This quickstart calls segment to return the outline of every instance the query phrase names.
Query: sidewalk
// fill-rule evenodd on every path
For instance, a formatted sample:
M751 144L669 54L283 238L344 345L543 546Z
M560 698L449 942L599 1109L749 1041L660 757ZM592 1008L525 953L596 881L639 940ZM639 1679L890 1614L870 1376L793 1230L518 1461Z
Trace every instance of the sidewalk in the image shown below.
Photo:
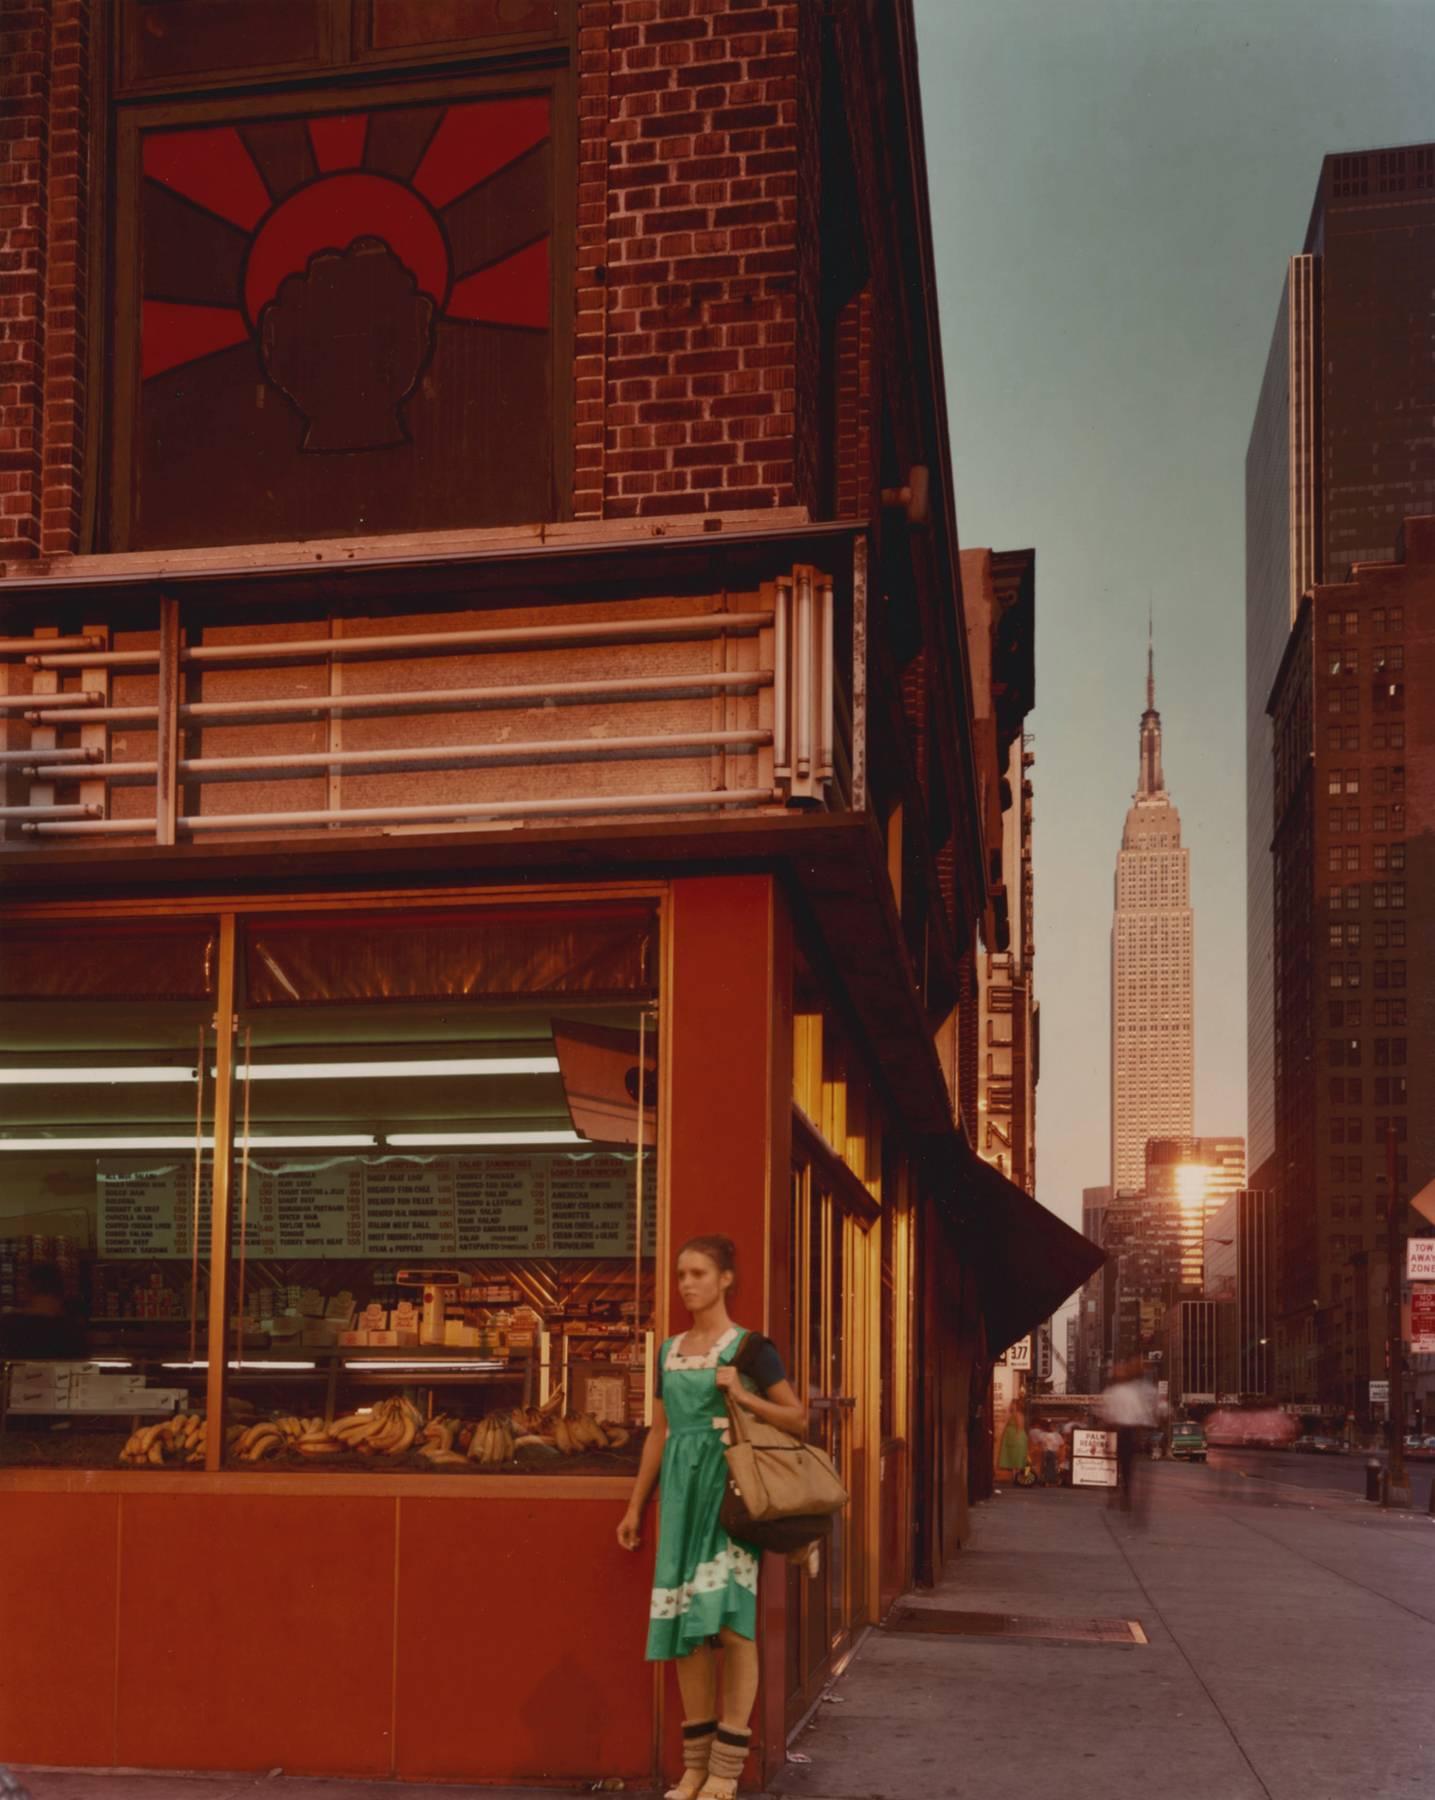
M1213 1471L1163 1464L1152 1469L1152 1504L1145 1529L1135 1528L1094 1492L1007 1490L977 1511L973 1545L955 1560L939 1589L907 1600L914 1608L986 1611L1052 1620L1126 1619L1140 1622L1148 1645L1086 1644L873 1633L797 1748L811 1763L789 1766L778 1789L796 1800L916 1800L923 1796L1076 1800L1401 1800L1430 1794L1435 1779L1435 1730L1429 1703L1435 1608L1435 1523L1417 1516L1391 1517L1353 1503L1273 1503Z
M1152 1469L1152 1508L1144 1530L1108 1510L1102 1493L1010 1490L976 1510L974 1539L938 1588L903 1603L930 1618L952 1610L1015 1616L1054 1634L1046 1639L950 1636L883 1628L871 1632L800 1740L775 1792L799 1800L1221 1800L1425 1800L1435 1778L1435 1722L1429 1702L1435 1604L1435 1522L1413 1515L1391 1517L1354 1503L1274 1502L1211 1470L1163 1465ZM25 1776L35 1800L447 1800L471 1790L490 1800L545 1800L539 1791L228 1777L34 1775ZM1097 1620L1137 1621L1148 1642L1071 1642L1072 1625Z

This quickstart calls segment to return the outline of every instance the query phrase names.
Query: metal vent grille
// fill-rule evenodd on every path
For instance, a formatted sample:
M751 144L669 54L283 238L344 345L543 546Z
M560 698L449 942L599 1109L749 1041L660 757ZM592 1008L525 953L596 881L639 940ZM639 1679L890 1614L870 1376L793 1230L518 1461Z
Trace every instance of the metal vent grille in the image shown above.
M886 1629L897 1632L1085 1644L1144 1645L1149 1641L1140 1623L1134 1620L1069 1618L1013 1615L922 1607L899 1609L886 1623Z

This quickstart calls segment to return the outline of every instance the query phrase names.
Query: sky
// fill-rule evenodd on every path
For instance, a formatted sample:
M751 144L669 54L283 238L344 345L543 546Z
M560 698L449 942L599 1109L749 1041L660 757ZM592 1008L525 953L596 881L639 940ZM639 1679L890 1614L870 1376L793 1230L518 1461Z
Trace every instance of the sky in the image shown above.
M1079 1223L1081 1187L1109 1180L1109 938L1115 858L1137 772L1149 605L1153 612L1166 779L1189 845L1195 928L1197 1134L1245 1131L1244 455L1289 254L1300 251L1324 154L1435 139L1435 3L1424 0L914 0L960 540L966 547L1035 548L1037 617L1034 803L1036 989L1041 1009L1037 1195L1051 1210Z

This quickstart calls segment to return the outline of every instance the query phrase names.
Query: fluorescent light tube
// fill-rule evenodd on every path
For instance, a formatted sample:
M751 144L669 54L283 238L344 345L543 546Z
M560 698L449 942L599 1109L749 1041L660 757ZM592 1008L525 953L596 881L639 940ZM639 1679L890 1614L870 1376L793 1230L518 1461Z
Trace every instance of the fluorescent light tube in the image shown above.
M157 1151L192 1152L197 1144L194 1136L177 1136L0 1137L0 1152L43 1152L47 1151L84 1152L96 1151L145 1153ZM376 1147L376 1138L371 1134L294 1134L250 1137L250 1152L260 1152L275 1149L363 1149ZM214 1150L214 1137L206 1136L199 1140L200 1148L207 1151Z
M89 1067L66 1066L53 1068L0 1068L0 1086L85 1086L114 1083L131 1085L192 1084L197 1076L193 1066L186 1068L175 1066Z
M318 1366L313 1361L237 1361L230 1359L227 1364L228 1369L251 1371L257 1370L312 1371ZM163 1362L159 1366L164 1369L197 1371L209 1369L208 1360Z
M424 1059L408 1061L358 1061L331 1063L259 1063L237 1069L238 1078L256 1080L360 1079L422 1077L433 1078L544 1075L560 1073L558 1058L547 1055L480 1058Z
M238 1080L328 1080L526 1076L559 1074L559 1059L551 1055L289 1063L260 1063L236 1069ZM136 1065L38 1068L0 1067L0 1086L57 1086L193 1084L197 1076L194 1067Z
M510 1366L506 1361L469 1359L436 1359L411 1360L403 1359L367 1359L345 1360L342 1366L347 1370L374 1372L380 1371L404 1373L419 1372L506 1369Z
M549 1145L584 1146L591 1141L570 1129L535 1129L531 1130L505 1130L384 1134L386 1143L393 1148L496 1147L500 1146Z

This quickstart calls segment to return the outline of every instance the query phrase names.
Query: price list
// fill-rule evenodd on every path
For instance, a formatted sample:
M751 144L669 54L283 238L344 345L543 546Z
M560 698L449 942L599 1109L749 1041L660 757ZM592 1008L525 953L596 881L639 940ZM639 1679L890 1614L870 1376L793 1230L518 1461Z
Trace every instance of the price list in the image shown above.
M245 1255L296 1260L371 1257L387 1259L630 1257L635 1249L635 1157L629 1153L547 1153L460 1157L340 1157L311 1162L251 1163L244 1221ZM130 1159L97 1164L100 1255L112 1260L191 1256L195 1207L193 1162L146 1164ZM644 1158L643 1241L649 1255L656 1246L656 1158ZM207 1163L202 1170L198 1224L199 1254L207 1255L211 1229L212 1173ZM232 1195L231 1242L238 1249L241 1207L238 1190Z

